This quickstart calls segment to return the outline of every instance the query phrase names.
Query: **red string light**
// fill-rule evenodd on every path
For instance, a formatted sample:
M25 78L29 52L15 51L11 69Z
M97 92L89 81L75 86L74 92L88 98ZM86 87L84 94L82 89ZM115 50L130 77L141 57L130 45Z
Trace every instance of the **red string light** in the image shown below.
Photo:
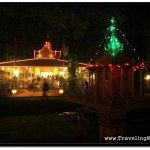
M129 66L129 63L126 63L123 65L128 66Z

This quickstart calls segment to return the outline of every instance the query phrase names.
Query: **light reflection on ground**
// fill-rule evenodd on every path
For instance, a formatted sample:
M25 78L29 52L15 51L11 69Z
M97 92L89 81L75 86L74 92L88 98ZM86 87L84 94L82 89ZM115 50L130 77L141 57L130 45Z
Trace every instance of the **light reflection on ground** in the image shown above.
M64 112L62 113L58 114L60 115L75 115L77 113L75 112Z

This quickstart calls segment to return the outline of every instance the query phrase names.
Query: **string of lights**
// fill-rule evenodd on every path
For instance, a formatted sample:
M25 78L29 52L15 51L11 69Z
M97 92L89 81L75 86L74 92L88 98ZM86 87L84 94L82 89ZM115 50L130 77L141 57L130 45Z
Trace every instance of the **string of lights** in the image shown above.
M125 33L124 35L120 29L118 29L126 43L126 45L128 45L132 51L133 51L139 61L140 58L143 62L143 59L141 59L136 51L135 47L134 49L133 47L128 41L125 36Z
M109 30L107 30L105 35L100 44L99 44L94 56L92 56L94 57L90 59L91 63L94 59L95 61L96 55L98 55L99 51L103 44L107 36L108 36Z
M114 53L117 48L122 51L123 49L124 51L123 46L123 44L122 45L118 39L117 40L116 34L117 36L117 31L119 31L119 34L120 32L122 39L123 37L123 41L127 47L128 45L130 49L134 54L135 56L134 60L135 59L141 61L143 61L143 59L141 59L136 51L136 49L130 44L126 38L125 34L119 29L117 24L115 20L114 21L114 17L112 17L111 21L111 25L106 29L106 33L100 44L99 44L97 49L93 57L93 58L90 59L91 63L95 61L100 53L102 53L103 50L108 51L109 51L112 56L116 56L119 51L116 51L116 53ZM104 46L103 49L99 49L103 46ZM112 47L114 45L117 47ZM110 43L110 42L114 42L115 43ZM113 52L112 50L113 48ZM109 40L111 41L108 41Z

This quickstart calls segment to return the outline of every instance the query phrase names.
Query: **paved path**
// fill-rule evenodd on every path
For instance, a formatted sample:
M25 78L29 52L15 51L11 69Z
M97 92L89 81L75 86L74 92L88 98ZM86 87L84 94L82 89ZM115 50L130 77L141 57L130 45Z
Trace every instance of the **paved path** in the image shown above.
M35 91L35 92L31 90L17 90L19 91L15 94L12 94L8 96L11 97L41 97L42 95L42 91ZM59 93L58 89L54 89L56 90L49 90L47 93L48 96L65 96L63 93L63 95Z

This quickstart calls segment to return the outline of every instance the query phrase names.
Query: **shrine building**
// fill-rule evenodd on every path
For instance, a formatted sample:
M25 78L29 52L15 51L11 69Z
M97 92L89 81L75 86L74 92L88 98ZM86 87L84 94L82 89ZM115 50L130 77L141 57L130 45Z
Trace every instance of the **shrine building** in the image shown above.
M46 78L49 76L63 76L63 78L67 79L68 77L68 61L63 59L62 58L62 51L53 50L52 47L51 43L49 39L47 39L44 44L43 48L39 50L34 50L34 58L30 59L17 60L12 61L0 62L0 70L3 74L3 77L11 80L14 76L18 77L18 84L22 84L18 87L26 88L24 87L27 87L28 82L32 80L33 78L42 77ZM86 69L86 64L84 63L78 63L79 69L80 73L81 71Z

